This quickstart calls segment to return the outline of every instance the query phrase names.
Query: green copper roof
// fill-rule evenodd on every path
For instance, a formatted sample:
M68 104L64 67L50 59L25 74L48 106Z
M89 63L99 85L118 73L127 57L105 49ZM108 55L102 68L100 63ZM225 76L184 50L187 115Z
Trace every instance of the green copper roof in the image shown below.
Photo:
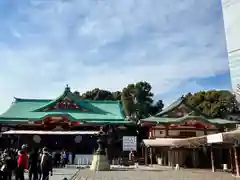
M180 118L168 118L152 116L148 118L143 119L140 121L145 122L151 122L159 124L168 124L177 123L181 123L185 121L194 119L199 120L204 123L215 124L234 124L238 123L237 121L233 121L224 119L208 119L204 117L198 116L193 116L187 115Z
M171 111L177 107L184 103L184 96L181 97L175 101L167 107L160 112L155 115L155 116L160 117L164 115L170 111Z
M46 117L51 116L64 116L73 121L90 122L92 123L97 122L109 123L113 122L118 123L129 123L124 117L121 111L121 105L119 101L109 101L85 100L77 98L73 93L71 93L70 89L66 89L62 95L57 98L53 100L43 99L25 99L15 98L15 100L7 111L0 116L0 123L15 122L21 121L22 122L30 120L42 120ZM69 109L59 109L47 111L43 110L52 105L53 105L66 96L71 99L75 103L81 107L87 110L87 112L82 111L78 109L73 110Z
M194 113L200 116L202 116L206 118L207 118L209 117L205 114L201 112L197 109L186 102L186 98L185 96L181 96L180 98L175 101L162 111L156 114L155 116L158 117L162 117L168 113L172 111L182 105L182 104L189 109L190 113Z
M185 99L186 100L184 96L183 96L179 98L179 99L175 101L161 112L153 116L143 119L140 120L140 122L150 122L158 124L168 124L181 123L185 121L194 119L199 120L204 123L215 124L236 124L239 122L225 119L215 119L209 118L209 117L187 103L186 103ZM168 113L175 110L176 109L183 104L188 110L189 108L189 113L181 117L174 117L168 116ZM195 116L191 114L198 114L196 115Z

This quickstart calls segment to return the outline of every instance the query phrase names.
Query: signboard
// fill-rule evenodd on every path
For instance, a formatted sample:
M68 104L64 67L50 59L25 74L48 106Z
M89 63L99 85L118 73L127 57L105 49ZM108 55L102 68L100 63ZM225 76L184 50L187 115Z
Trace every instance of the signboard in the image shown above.
M136 151L137 149L137 137L135 136L123 136L123 143L122 141L123 145L123 151Z
M207 135L207 143L219 143L223 142L223 138L222 133L219 133L215 134Z

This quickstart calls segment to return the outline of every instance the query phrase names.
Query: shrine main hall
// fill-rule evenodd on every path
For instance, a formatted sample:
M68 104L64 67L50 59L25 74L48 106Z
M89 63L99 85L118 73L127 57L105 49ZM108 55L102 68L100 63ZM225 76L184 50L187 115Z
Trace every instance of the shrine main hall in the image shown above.
M105 101L97 100L87 100L83 99L77 94L72 92L69 86L67 86L61 95L54 99L32 99L16 98L7 111L0 115L0 119L1 139L0 137L1 148L12 147L18 147L22 144L27 144L30 146L46 146L53 150L63 149L63 147L71 151L76 151L76 153L85 154L92 154L97 147L95 134L99 132L100 128L107 125L113 125L121 129L126 129L133 126L133 122L126 120L122 112L120 101L103 100Z

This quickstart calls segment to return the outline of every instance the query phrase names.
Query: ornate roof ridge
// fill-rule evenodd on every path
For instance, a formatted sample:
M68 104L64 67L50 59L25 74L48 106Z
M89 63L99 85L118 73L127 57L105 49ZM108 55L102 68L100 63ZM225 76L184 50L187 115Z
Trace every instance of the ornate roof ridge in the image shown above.
M164 110L160 112L155 115L155 116L159 117L157 116L161 116L174 109L179 106L183 103L184 103L185 97L183 94L181 97L176 100L164 109L162 109Z
M14 100L17 101L51 101L54 99L42 99L38 98L40 99L36 98L22 98L14 97Z

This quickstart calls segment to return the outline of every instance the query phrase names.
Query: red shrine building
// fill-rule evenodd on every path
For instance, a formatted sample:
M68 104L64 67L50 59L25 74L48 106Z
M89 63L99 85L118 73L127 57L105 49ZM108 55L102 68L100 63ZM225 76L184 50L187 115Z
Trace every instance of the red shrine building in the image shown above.
M182 97L176 101L164 110L156 115L145 119L141 119L140 123L142 127L148 128L149 132L148 139L144 139L142 143L143 147L142 152L144 155L145 164L151 164L155 163L168 166L174 166L177 164L181 166L196 167L205 167L209 165L211 166L211 162L210 155L204 143L196 140L194 143L186 143L188 139L199 139L197 137L202 137L208 135L213 134L235 128L238 122L224 119L213 119L207 118L204 114L200 113L193 107L192 107L185 102L185 98ZM216 164L220 158L217 157L217 155L223 155L218 153L217 152L216 159Z

